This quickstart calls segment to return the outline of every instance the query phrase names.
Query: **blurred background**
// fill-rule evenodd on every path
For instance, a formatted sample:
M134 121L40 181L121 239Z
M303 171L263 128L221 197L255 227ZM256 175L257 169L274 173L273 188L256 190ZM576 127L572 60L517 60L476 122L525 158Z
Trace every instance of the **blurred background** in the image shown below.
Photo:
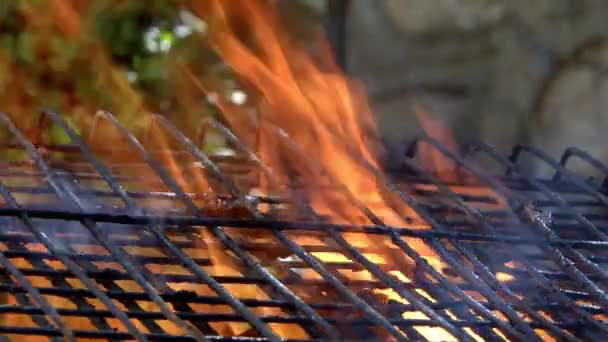
M608 101L606 27L608 1L597 0L274 0L289 24L285 28L304 43L314 43L318 33L328 29L337 50L338 59L350 75L363 81L367 87L379 127L389 151L389 162L402 154L403 143L421 130L413 111L414 103L422 103L462 141L479 139L507 152L517 143L531 143L547 150L557 157L566 145L582 146L602 160L608 160L603 137L608 125L608 117L604 112ZM109 110L133 129L142 124L141 111L155 112L168 116L187 134L194 134L192 123L207 115L218 115L214 104L218 95L238 105L247 105L248 93L205 43L208 22L192 9L193 0L0 0L0 108L26 125L40 107L50 107L69 117L76 126L99 109ZM206 80L220 86L217 94L203 94L196 80ZM60 142L66 138L58 131L50 131L48 139ZM220 148L222 141L212 142L206 148Z

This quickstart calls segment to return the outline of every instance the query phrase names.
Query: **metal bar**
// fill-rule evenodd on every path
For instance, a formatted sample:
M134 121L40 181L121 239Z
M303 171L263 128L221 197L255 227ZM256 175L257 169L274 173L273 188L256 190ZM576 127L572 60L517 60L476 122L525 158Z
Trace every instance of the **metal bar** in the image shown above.
M47 320L45 316L41 315L33 315L32 320L35 324L42 328L52 328L51 323ZM25 306L31 305L31 302L27 295L23 292L14 294L17 304ZM4 282L9 283L13 280L6 274L1 274L0 279ZM60 342L60 337L51 338L51 342ZM2 342L6 342L3 339ZM6 341L9 342L11 341Z
M592 326L596 328L599 332L593 335L599 337L608 333L608 325L604 322L599 321L586 311L581 309L576 303L562 293L558 287L545 277L534 267L528 267L529 275L537 280L537 283L547 290L565 305L570 308L573 312L577 314Z
M444 247L437 240L430 240L431 245L439 252L450 265L458 270L460 275L462 275L473 284L477 284L481 293L491 300L497 301L496 303L507 316L514 322L516 326L530 338L537 339L538 337L504 301L500 300L498 296L472 273L470 273L456 261ZM422 263L421 265L445 286L471 305L478 313L487 318L494 321L507 332L520 339L524 337L508 325L498 319L491 312L465 293L455 287L438 272L435 271L431 266L426 264L416 251L410 248L398 235L393 234L393 242L400 247L407 247L417 264ZM379 179L392 191L397 193L399 197L426 220L434 230L444 230L438 222L432 219L430 215L420 212L424 209L418 205L414 199L406 195L400 191L376 169L365 160L361 158L357 158L361 163ZM366 262L362 257L352 253L357 251L344 240L340 238L339 244L350 250L351 254L363 262L368 269L372 270L377 267L376 272L381 271L377 266L370 262ZM369 217L378 223L383 224L377 217ZM332 178L332 182L338 182L340 181ZM286 138L286 134L277 135ZM382 273L371 272L375 274L381 275ZM432 182L435 184L442 185L438 182Z
M229 248L233 251L250 267L263 277L283 296L290 299L295 303L298 310L306 314L326 331L332 339L336 339L339 333L311 308L298 297L281 284L275 277L258 263L252 260L246 253L242 253L234 242L225 234L220 230L213 229L216 236ZM233 182L228 178L224 176L218 167L185 136L175 128L172 124L162 117L155 115L153 118L163 126L179 142L207 168L212 176L218 179L230 193L239 199L254 216L257 212L249 203L247 196L241 193ZM188 206L196 208L194 203L188 198ZM171 184L172 188L177 188L177 184Z
M575 210L560 196L546 187L542 183L538 182L531 177L520 172L516 164L511 159L516 159L517 154L512 154L511 158L508 160L488 146L483 144L476 144L475 147L476 148L490 154L494 159L496 161L506 167L507 173L515 173L519 175L531 186L539 190L545 195L551 199L563 209L571 215L575 217L580 224L587 228L602 240L607 240L608 236L602 232L598 230L596 226ZM525 199L520 202L525 203Z
M496 295L496 293L473 273L465 269L462 264L456 261L438 240L431 240L431 243L435 248L453 268L457 270L459 275L465 278L472 284L477 284L478 291L501 309L512 322L515 322L515 326L525 333L533 338L537 338L537 336L510 306ZM408 167L419 173L431 183L437 186L441 192L451 199L469 216L475 219L482 226L491 231L491 229L483 216L476 210L472 208L465 203L453 192L438 179L429 174L425 174L418 166L409 161L405 161ZM431 224L432 229L443 229L438 222L433 219L425 210L417 205L414 199L397 189L396 186L390 184L390 180L383 179L384 183L392 190L412 208L422 215L426 222ZM469 251L466 247L454 241L451 241L454 246ZM471 298L470 304L474 307L480 305ZM495 282L498 282L496 278L491 273L487 275ZM439 275L431 266L430 271ZM488 310L485 315L493 316ZM382 179L382 175L376 175ZM447 281L448 285L451 282ZM485 307L481 306L482 310Z
M506 178L492 177L445 150L439 143L433 146L481 181L453 185L490 187L497 195L483 196L460 194L449 184L426 172L413 160L404 160L407 170L405 190L397 187L393 180L372 167L371 171L393 192L425 219L430 216L433 229L429 231L387 226L351 193L351 200L374 224L364 226L326 223L318 219L302 201L292 196L272 202L288 204L305 215L310 222L274 220L260 215L256 207L259 200L240 191L233 179L217 167L216 161L204 154L166 120L153 116L153 123L168 123L175 131L168 130L187 150L176 155L198 161L229 192L227 199L239 200L252 217L244 219L201 217L201 212L192 199L198 195L185 193L156 160L153 153L142 148L145 166L150 167L170 189L164 194L126 191L116 182L127 178L116 177L98 161L92 151L81 149L82 142L70 145L70 152L81 152L89 163L72 163L71 172L56 172L54 176L80 175L91 180L105 180L113 191L66 188L59 182L51 191L33 187L6 187L1 194L17 191L65 196L79 209L81 196L88 194L123 200L126 206L125 212L112 204L106 212L84 212L70 208L60 211L34 206L21 210L18 204L0 209L0 216L35 218L63 219L96 226L99 240L112 234L112 247L116 246L118 253L85 255L77 260L85 270L82 275L98 281L105 278L108 285L119 279L131 279L130 271L98 270L85 266L93 261L114 261L125 246L158 246L154 238L179 259L130 255L127 262L144 265L149 263L180 264L180 250L193 244L185 241L171 241L163 232L176 232L193 235L208 225L220 244L235 252L240 261L267 270L249 254L269 246L297 254L302 260L285 264L289 268L313 268L324 280L300 280L289 277L266 276L262 273L232 277L219 276L210 278L219 284L230 283L254 284L269 287L283 286L288 294L269 300L241 300L245 307L271 306L305 314L281 316L256 316L262 324L284 322L300 324L305 328L312 323L335 329L345 324L376 326L402 330L412 339L422 337L409 334L411 328L421 325L442 326L449 323L458 331L465 327L471 328L487 338L497 338L489 329L495 328L517 339L538 337L532 329L543 329L558 339L570 341L597 337L608 332L607 323L593 316L607 311L599 289L608 272L602 269L608 258L601 253L608 245L608 241L592 240L583 233L578 241L571 239L580 225L579 215L593 226L590 232L608 234L608 226L600 224L608 215L593 212L583 214L578 210L602 208L608 204L603 190L580 180L564 167L571 156L580 157L604 173L604 164L573 152L558 163L541 152L515 147L511 162L480 147L511 173ZM412 291L416 285L398 282L342 237L341 232L361 232L390 236L395 245L419 265L419 271L438 281L421 280L424 286L439 285L432 289L439 300L434 304L421 297L422 303L444 320L403 320L380 311L367 311L364 319L354 320L320 316L317 310L359 310L383 305L366 303L354 289L358 286L390 288L402 293ZM250 321L240 314L198 314L189 309L190 303L231 304L222 297L202 297L184 292L180 294L159 293L160 298L174 305L176 317L189 320ZM466 282L456 285L428 264L414 250L410 256L405 249L411 248L401 238L407 236L421 238L437 251L456 274ZM355 298L348 303L307 303L297 297L289 298L295 288L312 285L337 288L339 294L351 293ZM558 222L549 226L535 221L527 221L519 209L531 200L516 191L540 193L548 198L534 201L538 207L558 207L553 216ZM147 215L132 199L158 196L179 200L186 204L187 211L170 211L169 216ZM523 151L543 160L556 170L553 180L539 180L518 172L517 160ZM263 228L273 235L282 245L237 242L224 232L223 227L242 229ZM336 244L303 246L293 241L284 234L293 231L326 233ZM493 246L538 246L543 252L524 251L509 259L525 260L522 267L508 268L501 263L509 255L500 248L493 256L487 249ZM193 265L185 265L195 275L167 274L163 281L205 282L195 270L211 262L205 258L192 258L183 254ZM32 269L13 269L23 276L73 277L69 270L50 270L39 263ZM50 253L10 248L0 258L24 257L29 260L61 259ZM353 262L322 262L311 255L311 251L336 251L336 247L345 252ZM77 304L78 309L60 310L61 314L100 318L114 314L112 310L84 308ZM349 281L337 272L343 269L370 271L378 281ZM71 289L33 288L40 293L55 293L70 296L76 293L95 297L92 291ZM146 289L142 292L105 291L107 298L149 298ZM127 311L132 318L163 318L162 311L147 312L128 306ZM0 233L0 238L17 244L35 240L28 235L13 235L8 233ZM102 222L145 226L124 234L119 227L103 227ZM253 153L246 150L247 159L265 172L273 172ZM41 309L28 306L14 309L0 306L0 310L23 310L39 317ZM502 283L495 277L497 272L506 272L516 277L513 281ZM499 196L508 200L505 209L486 209L485 204L497 205ZM0 284L0 292L8 290L23 294L24 288ZM419 190L406 187L408 182L430 185L429 189ZM581 287L589 293L561 288L563 282ZM578 199L565 201L568 194L592 196L593 200ZM86 242L86 236L75 234L65 241ZM491 311L502 311L514 327L494 315ZM345 193L343 185L318 189ZM463 291L475 291L488 300L477 300ZM102 170L99 177L79 171L90 167L93 171ZM401 309L420 311L419 303L412 303ZM575 263L582 265L585 270L598 271L591 274L583 273ZM601 306L576 303L579 300L596 302ZM456 313L459 319L453 319L440 310ZM465 308L475 314L458 313L457 308ZM539 310L553 316L551 321L540 315ZM151 331L147 336L162 336L162 331ZM60 246L63 237L48 242ZM143 279L155 279L154 275L142 273ZM520 294L536 301L530 302L518 298ZM54 113L47 115L56 121L62 119ZM145 232L140 239L129 241L140 232ZM552 265L546 271L542 265L552 261ZM561 314L564 310L573 313L573 317ZM18 171L11 171L11 177L19 176ZM579 225L571 223L572 216L578 221ZM548 298L546 304L539 300L544 296ZM75 331L75 336L82 336L83 331ZM136 138L125 129L128 138ZM43 324L40 329L53 330ZM158 237L149 226L158 230ZM66 257L75 254L66 250ZM158 282L157 288L167 288ZM12 271L4 267L0 272Z
M199 319L209 321L245 321L242 316L235 314L187 313L189 312L183 312L178 314L185 319L190 320ZM61 314L67 316L78 316L111 317L112 314L105 310L94 309L90 310L58 309ZM390 321L396 325L405 326L431 326L435 327L439 324L428 319L394 319ZM276 316L261 316L265 322L282 323L302 323L306 321L313 323L310 319L304 317ZM0 308L0 313L8 313L41 314L42 310L33 306L12 306L10 307ZM165 318L161 312L139 311L126 311L130 317L142 319L160 319ZM374 324L371 321L362 319L328 319L332 324L339 325L344 325L363 326ZM472 322L453 320L453 324L464 327L497 327L489 321L480 321L476 320ZM566 327L577 323L576 322L557 322L556 326ZM532 325L536 328L540 327L536 324Z
M60 277L67 278L75 277L68 271L64 270L51 270L24 268L18 269L24 274L28 276ZM90 271L86 274L92 278L102 282L104 278L110 280L129 280L130 278L128 273L113 270L109 271L104 270L96 272ZM237 284L259 284L263 279L246 277L221 277L219 276L215 278L222 283ZM353 288L387 288L387 286L378 281L358 281L352 280L344 283ZM318 287L324 283L318 281L310 280L290 279L286 278L282 282L287 285L305 287ZM201 282L194 277L186 275L172 274L168 274L163 277L169 282L186 282L196 284ZM563 294L568 296L575 300L590 300L589 294L564 290L560 290ZM517 289L517 291L524 292L532 287L524 282L514 282L510 284L512 288ZM192 296L192 293L187 291L176 292L176 298L169 294L163 295L163 298L169 298L172 300L177 300L183 296ZM554 280L561 280L561 278L542 270L538 270L539 273L548 279ZM473 286L467 284L457 285L464 291L476 290ZM110 297L123 298L123 295L110 291L106 293ZM75 289L60 291L60 293L72 293L71 291L77 291L73 293L86 293ZM410 290L416 290L414 284L402 284ZM213 300L220 297L201 297L201 300ZM577 304L577 306L583 307L583 304ZM244 299L243 302L251 303ZM521 276L521 272L516 273ZM0 289L4 288L0 284Z
M138 213L142 212L136 206L135 202L126 194L126 191L115 182L110 174L101 162L96 159L77 133L71 129L61 117L51 110L44 110L42 114L44 118L49 117L67 133L71 140L81 147L81 151L114 192L118 194L130 211L133 211ZM201 324L197 321L192 321L192 324L196 326L199 330L205 333L210 333L214 332L212 328L205 324ZM164 292L170 292L173 290L164 283L158 281L154 284ZM181 303L174 303L174 307L181 310L192 310L189 306ZM145 267L140 269L149 278L154 278Z
M222 230L216 227L212 227L212 231L217 237L251 267L254 267L258 272L263 274L275 288L281 289L283 286L266 270L257 263L250 259L248 255L242 252ZM201 163L206 164L210 167L212 173L215 170L219 174L219 170L213 165L205 157L192 143L188 144L184 136L176 137L192 151L196 151L194 153ZM325 330L329 329L330 335L336 336L337 332L315 313L311 310L301 306L300 309L308 314L312 313L313 320L317 321L326 326ZM221 174L214 175L219 178L229 191L239 194L244 203L247 203L247 200L227 178L221 176ZM160 165L155 165L159 174L170 186L176 192L183 192L179 186L169 177L162 177L166 173ZM195 211L199 210L186 196L181 196L187 201L186 204ZM282 290L281 291L286 295L297 301L301 301L295 295L291 295ZM385 328L393 329L391 325L385 324ZM256 211L250 207L249 211L253 213ZM171 129L168 125L164 127ZM146 153L142 148L141 152ZM168 124L168 122L163 123Z
M488 285L504 294L514 303L528 315L537 321L542 327L547 329L556 337L566 341L582 341L574 336L568 334L559 328L540 314L525 301L521 299L505 285L499 281L496 277L478 258L469 248L463 248L463 244L454 244L455 248L459 250L463 254L471 261L476 269L488 284Z
M260 333L270 339L277 342L281 340L274 332L241 302L197 265L190 260L188 256L172 245L161 232L156 229L151 230L163 244L168 247L171 251L188 265L191 270L198 276L204 279L213 290L221 296L225 297L230 305L238 312L244 316ZM176 191L179 187L163 168L148 154L136 138L109 113L105 112L98 112L96 116L105 118L111 123L126 137L129 144L137 150L141 154L144 159L159 175L184 203L188 204L190 208L193 212L198 212L198 209L182 191Z
M157 291L131 261L129 260L128 253L124 252L119 246L112 245L98 228L95 221L85 219L80 221L97 241L113 256L118 263L128 271L136 282L147 292L155 303L166 316L170 320L182 329L190 334L196 339L202 341L207 341L206 337L199 331L177 317L169 306L162 299ZM36 164L46 175L46 180L49 185L55 192L58 198L66 203L70 203L79 211L86 212L83 204L78 197L70 189L65 186L61 186L57 180L53 170L48 167L36 149L10 121L6 123L12 133L18 141L22 144Z
M492 179L486 176L473 167L463 162L463 160L456 156L439 144L434 140L428 137L423 137L422 139L429 143L445 155L456 162L459 166L465 169L475 176L487 183L491 184L492 188L498 193L511 201L510 204L513 205L518 205L518 201L519 199L512 194L501 185L497 183ZM533 279L544 281L541 274L534 274L537 276ZM517 221L519 221L519 217L513 212L512 217ZM532 268L531 272L540 272L533 268ZM563 300L568 298L561 297L558 299ZM540 284L543 286L547 286L549 284ZM566 303L569 305L574 305L576 304L570 303Z
M174 293L168 294L163 294L163 298L169 302L176 302L186 300L190 303L197 304L222 305L227 303L222 298L218 297L197 295L196 293L188 291L175 291ZM95 298L95 295L85 289L80 289L56 287L38 287L36 288L41 294L69 298L77 296L84 298ZM111 298L118 300L131 300L135 301L148 300L147 294L143 292L139 292L120 290L109 290L105 293ZM269 300L253 299L242 299L243 303L252 307L275 307L280 308L294 306L290 302L283 300L267 299ZM336 310L342 312L348 311L354 309L353 305L345 302L335 302L327 303L317 302L309 305L317 310ZM460 301L447 299L427 304L437 310L441 310L452 309L457 307L461 307L465 304ZM532 310L565 310L568 308L555 303L544 303L544 305L530 303ZM0 284L0 292L22 293L26 293L26 290L19 286L13 285ZM592 314L599 314L602 312L600 307L581 304L576 306ZM398 305L401 311L413 311L417 309L412 305L399 303ZM490 309L494 309L493 305L488 302L483 302L484 306ZM584 295L579 295L575 299L586 300L589 298ZM558 289L564 295L573 298L571 294ZM4 309L0 305L0 311ZM138 311L135 309L129 309L133 311ZM539 322L539 327L543 324Z
M156 276L142 264L137 262L131 258L131 254L127 255L131 261L136 262L135 265L141 265L140 269L142 273L146 278L154 280L154 286L164 293L173 292L173 289L170 288L165 280L166 279L157 280ZM192 326L193 325L204 334L217 334L209 325L203 322L197 321L191 321ZM178 301L179 302L172 303L173 309L178 310L189 312L192 312L193 310L190 306ZM142 321L148 328L152 324L157 331L152 330L151 332L157 332L161 333L163 332L161 328L153 322L147 321ZM111 241L108 235L104 234L106 238L106 240ZM129 278L133 278L131 274L129 274ZM128 307L129 309L133 309L132 307Z
M342 294L351 300L363 312L394 336L397 340L404 341L405 336L381 315L364 301L359 298L342 283L327 271L322 265L299 246L283 236L280 232L273 230L273 232L277 238L294 252L320 274ZM167 173L162 166L152 159L138 142L134 136L120 125L116 119L108 113L104 114L111 117L112 123L119 126L124 134L128 135L132 143L143 155L145 159L174 192L178 193L180 198L194 211L199 211L196 206L183 192L179 186ZM223 233L219 227L212 227L212 231L223 241L227 241L229 237Z
M459 330L452 326L446 321L435 311L427 306L412 293L407 290L397 281L394 278L383 271L376 265L363 256L357 249L353 247L336 232L332 229L328 229L328 234L346 251L357 261L360 263L375 276L387 284L401 296L416 306L423 312L439 322L448 331L462 340L470 340L469 336L463 331ZM287 135L280 132L274 136L278 136L282 141L286 142L291 149L307 161L309 165L312 165L326 175L326 172L319 164L312 162L306 158L305 154L300 151L298 147L289 140ZM378 218L366 208L362 208L362 203L356 201L339 180L332 179L332 182L339 185L340 188L345 189L343 192L349 194L350 199L356 203L356 207L361 208L364 214L371 217L372 221L381 222ZM299 247L287 238L280 232L276 230L275 235L281 242L288 243L295 248ZM315 258L307 256L308 261L315 262L314 268L319 272L316 267L322 265ZM301 259L304 255L299 251L295 251ZM262 170L270 170L266 165ZM335 277L332 281L339 280ZM270 177L271 181L276 178ZM278 132L274 129L272 133ZM256 160L261 161L258 157ZM331 274L326 275L331 277Z
M153 198L164 199L173 199L177 196L174 193L157 191L152 192L134 191L125 191L128 196L134 199L149 199ZM38 187L26 186L6 186L13 193L17 194L21 193L34 194L53 194L52 190ZM82 196L107 197L111 198L120 197L120 196L110 191L98 190L83 190L74 191L76 194ZM287 204L283 199L264 196L248 196L252 202L274 204ZM197 194L186 192L186 195L194 199L202 199L207 198L202 194ZM231 200L232 196L217 194L217 198L221 200ZM123 209L113 207L113 211ZM80 179L76 174L74 179Z
M48 315L61 331L64 338L69 341L75 341L74 335L70 328L66 324L53 306L48 303L36 289L24 274L7 258L3 252L0 252L0 264L17 280L40 307L40 311L44 314Z
M185 330L190 332L196 338L205 341L205 337L198 332L193 330L184 322L179 319L159 296L155 289L153 288L127 259L126 255L113 246L109 244L98 230L94 221L84 219L80 221L99 242L103 246L112 254L117 262L120 263L149 294L162 311L166 313L168 318ZM59 198L67 202L71 202L78 210L83 211L82 205L74 194L69 192L65 193L63 192L68 189L64 189L56 182L54 172L49 169L34 147L4 113L0 113L0 120L9 130L17 140L23 146L39 168L43 172L47 175L46 180ZM45 236L49 240L51 239Z
M53 284L69 291L75 289L65 279L72 276L67 270L65 273L57 272L45 262L44 254L53 255L50 253L32 253L17 239L11 239L8 243L11 251L20 251L19 255L24 258L36 268L34 269L23 269L22 272L27 275L42 275L50 278ZM84 258L81 258L82 254L78 253L64 243L62 245L67 251L73 255L79 255L77 262L88 272L97 272L97 274L104 274L104 272L99 270L96 266ZM110 291L122 290L109 277L102 276L98 277L91 277ZM92 309L94 308L90 303L80 296L73 296L68 299L75 303L78 308L83 309ZM109 324L103 319L97 319L93 318L92 322L99 330L106 330L111 328ZM128 300L121 300L121 303L131 310L141 308L136 302ZM160 332L158 326L153 322L143 321L144 325L153 333ZM88 273L89 277L92 274Z
M56 246L55 242L37 228L26 213L16 215L30 232L50 251L61 261L65 264L69 271L81 281L90 291L96 295L100 300L115 316L127 329L129 333L139 341L146 342L147 338L139 332L137 328L130 322L128 318L97 286L79 267L75 262L71 260L69 255ZM9 206L16 209L20 206L18 204L2 183L0 183L0 192ZM0 121L2 117L2 113L0 113Z
M588 153L578 148L574 147L570 147L565 150L560 161L560 165L566 167L567 163L573 157L577 157L592 166L599 171L601 171L605 176L602 186L604 189L608 183L608 166L601 162L597 159L592 156ZM555 181L559 181L560 177L559 172L556 172L553 179Z
M558 202L559 206L575 217L577 221L594 233L602 240L607 241L608 235L603 234L602 232L583 216L567 204L560 196L536 181L531 177L522 173L514 162L503 157L487 146L479 144L478 147L488 153L498 162L507 168L507 172L511 172L519 174L535 188L540 190L543 194ZM556 262L561 265L565 272L570 275L573 279L586 287L590 292L604 307L608 311L608 294L596 284L589 279L583 272L579 270L573 262L567 258L558 249L550 249L551 254ZM578 252L570 248L566 247L566 251L573 255L577 261L599 273L606 276L606 271L601 269L599 266L591 262ZM531 225L537 228L544 234L548 234L549 237L554 238L558 237L550 228L537 224ZM524 200L520 205L526 205ZM518 156L514 151L513 156Z
M516 165L520 156L525 153L529 154L536 158L541 160L555 170L552 180L554 182L562 181L562 177L566 177L565 181L575 186L604 204L608 205L606 198L597 190L593 189L592 185L586 182L565 167L566 162L573 156L577 156L604 173L607 171L601 162L594 158L589 154L575 148L570 148L565 151L559 162L544 152L534 146L526 145L516 145L513 149L512 153L509 159Z
M60 336L61 332L57 329L47 328L13 327L6 327L0 326L0 333L5 335L10 334L40 336ZM74 330L75 337L84 338L110 340L129 340L133 338L129 334L112 330L105 331ZM151 341L173 342L172 341L180 342L183 341L198 341L190 336L181 335L159 334L150 333L143 335ZM273 341L267 338L255 337L241 337L215 336L211 338L213 342L260 342ZM326 339L314 339L310 340L294 339L283 339L282 342L326 342ZM365 342L360 340L346 340L343 342Z
M462 266L458 264L451 264L455 268L459 270L458 274L465 277L472 284L478 284L481 295L482 294L491 301L498 300L497 307L501 309L517 327L528 334L535 334L519 316L516 312L512 310L509 304L501 300L492 289L493 288L499 291L508 297L510 301L517 303L520 308L523 307L527 314L535 318L558 337L568 340L572 340L571 336L565 334L553 324L545 319L535 311L530 308L505 286L483 265L471 250L458 241L450 240L453 246L461 252L474 265L475 269L483 275L483 277L488 283L479 282L477 276L462 269ZM429 173L425 173L422 168L407 160L403 160L407 167L419 174L422 178L438 187L439 191L454 202L460 209L464 211L466 216L473 218L476 222L488 232L492 232L494 229L480 212L468 205L453 192L449 187L444 185L441 181ZM444 247L440 245L440 254L446 252ZM425 219L433 219L427 213ZM395 191L400 192L396 187L392 187ZM399 196L406 196L402 192ZM413 199L409 200L414 203Z
M261 161L257 155L244 145L240 143L233 134L219 123L210 121L206 121L224 133L236 146L258 164L263 172L267 174L271 180L275 179L272 174L272 170ZM466 340L469 337L464 333L459 331L442 321L447 328L447 330L453 333L454 335L459 336ZM414 302L417 307L425 306L414 297L413 297L408 294L404 294L404 291L400 288L395 289L403 296ZM436 319L443 320L433 310L423 307L423 311ZM283 241L287 240L282 234L277 237ZM385 279L392 279L389 277L384 277ZM376 268L375 272L378 273ZM329 231L333 231L331 228ZM381 275L384 272L380 272ZM310 259L315 261L314 259ZM393 281L393 285L395 285Z
M498 234L481 234L477 233L419 230L413 228L373 225L363 225L324 223L286 221L267 219L233 219L193 216L177 215L173 216L100 213L82 213L66 211L32 209L0 208L0 216L13 217L23 213L33 218L48 219L57 219L71 221L78 221L88 219L101 222L137 225L164 224L173 229L183 226L227 226L244 229L253 229L260 228L275 229L287 231L298 230L323 231L329 229L334 229L341 232L363 232L373 234L388 234L393 230L397 235L425 239L440 239L444 238L467 241L492 242L499 242L521 245L571 246L573 248L595 248L600 249L608 247L608 242L604 241L590 240L558 239L523 238L515 236Z
M29 255L26 259L29 263L37 269L40 269L51 273L49 277L52 285L68 290L74 288L65 280L67 279L59 274L52 274L53 268L47 264L44 260L36 255ZM5 242L11 251L28 251L23 242L16 239ZM73 302L79 308L92 308L92 305L87 302L85 298L73 297L68 299ZM101 330L106 329L110 329L110 324L104 319L97 318L90 321L94 326ZM25 276L32 276L31 269L19 269ZM8 254L7 257L11 257Z
M438 302L450 301L450 296L448 291L440 287L425 277L422 270L415 272L416 283ZM464 321L477 321L478 319L474 313L470 312L466 303L459 301L460 305L456 305L446 309L453 315ZM485 341L503 341L503 339L494 331L491 328L475 326L470 328Z
M495 191L510 200L510 205L521 206L524 199L513 194L492 179L480 172L474 167L464 162L464 160L456 156L432 139L425 137L424 139L445 155L449 157L453 160L460 166L486 183L489 183ZM508 167L514 165L503 158L497 153L486 145L473 144L469 146L469 154L471 154L479 149L484 151L490 153L492 157L502 164ZM541 286L546 287L553 285L541 275L538 269L533 268L526 268L531 273ZM575 306L577 305L566 297L559 295L557 296L558 300L569 306ZM592 320L591 324L598 324L592 317L581 315L587 320L591 319ZM519 217L515 214L511 215L517 221L519 221ZM601 324L599 329L606 329ZM556 293L555 291L551 291L551 293Z

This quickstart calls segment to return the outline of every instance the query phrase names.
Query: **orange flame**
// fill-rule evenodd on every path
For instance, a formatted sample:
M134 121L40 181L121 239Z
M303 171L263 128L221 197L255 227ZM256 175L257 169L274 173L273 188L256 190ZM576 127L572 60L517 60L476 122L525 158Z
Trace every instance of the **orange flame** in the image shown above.
M213 31L211 44L226 64L260 95L257 102L259 117L252 117L244 107L220 103L224 115L241 139L252 144L257 140L257 150L262 160L295 189L305 184L301 192L317 212L331 217L332 221L356 224L379 223L367 216L349 199L349 193L372 211L384 224L401 227L412 226L411 219L420 230L429 228L412 209L394 200L371 169L381 169L370 138L377 135L373 117L364 89L345 77L331 59L328 49L323 49L320 58L314 58L286 34L268 2L258 1L231 1L211 0L209 8L204 8L203 2L195 3L199 14L209 16ZM144 109L143 101L100 49L93 49L92 59L100 69L100 82L109 85L129 101L123 108L127 113ZM210 187L201 170L189 170L173 155L161 154L159 158L183 190L190 193L208 193ZM207 231L203 229L204 239L208 244L189 254L194 257L210 257L214 275L242 275L231 254L220 246ZM405 260L393 258L388 240L361 234L345 234L345 238L354 245L365 247L376 256L373 262L403 265ZM52 0L52 6L60 27L68 35L77 35L79 25L77 13L63 2ZM451 146L455 146L452 136L426 113L422 107L417 107L418 118L429 135ZM453 170L453 166L435 150L422 151L423 164L432 171ZM225 285L240 298L268 299L266 295L257 285ZM245 335L251 327L246 323L211 323L214 328L226 335ZM270 324L282 337L305 338L307 334L296 324ZM438 256L420 240L407 237L406 242L429 260L433 266L440 264ZM454 340L442 329L420 328L420 333L432 340ZM197 284L170 284L175 289L192 289L203 295L211 295L212 291ZM152 131L157 145L162 149L171 147L171 141L163 131ZM251 30L251 42L240 39L234 18ZM336 252L314 255L325 261L339 261L346 258ZM255 311L264 315L282 314L279 309L263 308ZM271 187L269 179L261 178L263 192L280 191ZM406 282L411 269L394 275L400 281ZM388 289L384 294L403 303L407 301ZM425 318L424 313L410 312L403 316L409 318ZM229 307L215 307L200 308L230 313ZM350 276L370 280L373 276L360 272ZM108 136L100 134L100 141L92 145L104 145ZM295 168L301 177L298 181L289 176ZM283 139L287 134L297 149ZM73 320L69 326L78 326L82 320ZM333 191L320 191L320 188L341 188ZM58 300L52 303L59 306L68 301ZM137 287L133 284L125 284L126 288ZM188 66L182 68L188 75ZM120 158L131 158L123 154Z
M258 150L264 161L280 175L290 175L290 167L296 167L307 185L303 191L315 209L338 220L354 223L370 223L342 196L330 196L317 190L319 185L335 185L338 180L348 193L354 194L366 206L375 210L387 225L405 226L405 217L418 218L411 210L394 211L385 199L375 176L364 163L379 168L375 154L366 138L375 134L374 120L364 90L346 78L331 60L316 61L281 30L279 20L270 7L261 1L243 2L232 2L212 1L211 9L208 13L215 20L212 35L212 45L225 63L229 65L239 76L261 94L260 115L256 122L237 108L224 106L223 111L227 119L239 135L252 135L252 127L257 126L263 133L259 135ZM255 28L252 34L253 47L248 46L238 35L230 19L236 16L243 21L246 27ZM301 148L299 153L282 142L279 129ZM418 250L425 252L425 247L418 242Z
M432 117L426 108L419 104L415 104L415 114L424 131L432 138L443 144L451 152L455 152L457 145L454 137L451 131L438 120ZM425 168L430 171L440 175L443 180L453 180L455 167L455 163L437 150L425 144L421 144L419 154L422 163Z
M257 151L264 162L289 183L290 188L298 188L318 213L331 217L332 221L359 224L379 223L376 218L367 216L352 201L351 195L373 212L384 224L401 227L410 226L413 220L421 230L429 228L411 208L395 203L372 169L379 170L380 166L368 137L377 136L373 117L364 89L348 79L325 53L318 59L313 58L304 48L295 42L282 30L279 18L267 2L259 1L236 2L213 0L209 8L197 8L198 14L212 17L211 44L222 60L233 69L244 82L259 94L258 117L252 117L241 107L220 103L221 110L235 132L245 141L257 141ZM403 255L398 259L391 255L392 248L387 240L362 234L349 234L347 238L353 244L366 247L386 263L399 267L404 264ZM405 241L436 266L440 258L421 240L409 238ZM423 333L441 339L451 339L451 335L441 329L428 329ZM246 41L240 37L234 18L239 18L238 23L250 29L252 36ZM262 191L281 191L270 187L270 179L261 178ZM328 187L337 187L339 191L319 191ZM339 255L321 257L322 259L344 258ZM299 177L297 181L290 176L295 169ZM395 292L387 296L403 301ZM400 274L411 275L411 267ZM371 279L369 274L363 278Z

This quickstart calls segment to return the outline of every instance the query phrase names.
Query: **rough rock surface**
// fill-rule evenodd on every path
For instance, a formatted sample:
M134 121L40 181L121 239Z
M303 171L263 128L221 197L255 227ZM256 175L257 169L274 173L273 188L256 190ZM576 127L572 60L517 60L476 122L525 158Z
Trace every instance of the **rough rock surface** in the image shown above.
M605 113L608 83L598 80L602 67L593 69L564 62L576 52L605 34L605 23L608 13L608 0L384 0L352 0L348 32L349 72L366 83L370 91L380 127L393 153L397 154L403 141L421 130L413 113L413 103L422 102L462 140L479 139L494 145L506 152L516 143L532 142L552 151L556 157L561 146L574 144L594 150L604 160L608 159L608 152L602 152L600 129L608 124L608 117ZM595 59L608 65L608 53L593 52ZM581 114L586 120L577 119Z
M545 92L539 100L538 107L538 114L530 125L530 130L535 133L531 138L532 144L543 148L554 155L573 145L584 148L589 153L604 162L608 162L608 151L606 147L608 127L608 62L608 42L600 39L584 47L572 56L547 83ZM569 168L593 176L597 175L588 164L573 162ZM546 174L546 167L537 167L537 172Z

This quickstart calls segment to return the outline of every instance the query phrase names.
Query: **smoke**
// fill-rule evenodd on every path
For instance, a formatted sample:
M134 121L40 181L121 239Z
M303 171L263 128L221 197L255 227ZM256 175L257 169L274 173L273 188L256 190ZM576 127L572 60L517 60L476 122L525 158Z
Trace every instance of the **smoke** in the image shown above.
M65 252L74 253L101 252L100 243L82 221L61 219L61 212L80 213L120 213L122 209L108 203L109 201L95 194L93 185L82 182L69 173L64 173L54 179L61 192L53 203L44 204L45 209L58 211L58 219L34 219L36 227L58 247ZM100 238L106 241L111 241L111 234L132 235L136 232L132 225L104 222L95 222L95 228L101 234Z

